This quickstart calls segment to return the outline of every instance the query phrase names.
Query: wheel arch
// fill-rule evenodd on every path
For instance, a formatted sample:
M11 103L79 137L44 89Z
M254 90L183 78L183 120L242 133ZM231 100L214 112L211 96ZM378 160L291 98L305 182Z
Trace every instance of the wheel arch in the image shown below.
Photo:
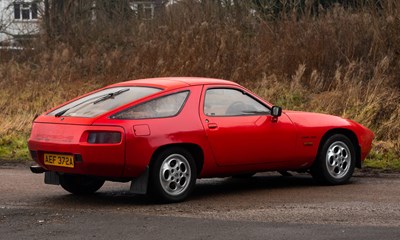
M361 158L361 151L358 139L355 133L352 131L348 129L338 128L334 128L336 129L331 129L324 134L320 141L318 149L319 154L323 145L327 140L330 137L336 134L341 134L349 138L353 145L355 149L356 160L355 165L358 169L362 167Z
M202 149L199 145L191 143L177 143L175 144L169 144L161 146L155 150L153 154L152 155L150 165L149 163L150 168L152 167L155 161L157 155L169 148L175 147L179 147L184 149L188 151L193 157L196 163L197 175L200 175L203 166L204 160L204 153Z

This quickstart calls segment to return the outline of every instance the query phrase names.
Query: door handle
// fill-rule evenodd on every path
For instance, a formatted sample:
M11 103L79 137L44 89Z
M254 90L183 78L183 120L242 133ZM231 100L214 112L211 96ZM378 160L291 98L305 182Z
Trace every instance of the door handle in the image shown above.
M218 127L219 126L215 123L208 123L208 128L210 129L214 129Z

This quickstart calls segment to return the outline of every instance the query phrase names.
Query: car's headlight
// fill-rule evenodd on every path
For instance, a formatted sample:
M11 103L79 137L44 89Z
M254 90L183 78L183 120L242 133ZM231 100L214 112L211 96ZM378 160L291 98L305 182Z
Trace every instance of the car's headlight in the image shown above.
M120 143L121 141L121 133L119 132L89 132L88 139L87 137L87 142L93 144L113 144Z

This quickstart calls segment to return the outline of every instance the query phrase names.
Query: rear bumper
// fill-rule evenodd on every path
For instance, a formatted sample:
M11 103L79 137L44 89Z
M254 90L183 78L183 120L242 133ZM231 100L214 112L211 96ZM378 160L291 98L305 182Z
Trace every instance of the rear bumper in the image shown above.
M125 135L123 127L111 126L96 126L74 125L39 123L34 123L28 145L32 159L39 165L31 167L31 171L35 173L41 173L49 171L64 173L111 177L121 177L125 164ZM121 132L122 137L121 142L113 144L96 144L88 143L88 133L92 131L116 131ZM74 159L74 168L49 165L44 163L44 156L46 153L55 154L72 155Z

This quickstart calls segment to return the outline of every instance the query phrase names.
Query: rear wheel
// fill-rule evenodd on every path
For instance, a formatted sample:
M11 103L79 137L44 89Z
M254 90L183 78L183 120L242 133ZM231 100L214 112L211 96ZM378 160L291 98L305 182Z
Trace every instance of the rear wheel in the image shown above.
M105 181L94 177L83 175L73 175L65 174L60 176L60 184L62 188L71 193L78 195L91 194L95 192L100 189L103 185Z
M345 136L341 134L336 134L331 136L324 142L315 162L311 169L311 173L313 177L317 182L330 185L343 184L347 182L351 177L354 171L355 165L355 151L354 146L350 139Z
M194 187L197 176L196 166L192 155L186 150L182 148L174 147L165 150L156 156L155 161L151 169L150 176L150 193L158 199L164 202L177 202L182 201L190 194Z

